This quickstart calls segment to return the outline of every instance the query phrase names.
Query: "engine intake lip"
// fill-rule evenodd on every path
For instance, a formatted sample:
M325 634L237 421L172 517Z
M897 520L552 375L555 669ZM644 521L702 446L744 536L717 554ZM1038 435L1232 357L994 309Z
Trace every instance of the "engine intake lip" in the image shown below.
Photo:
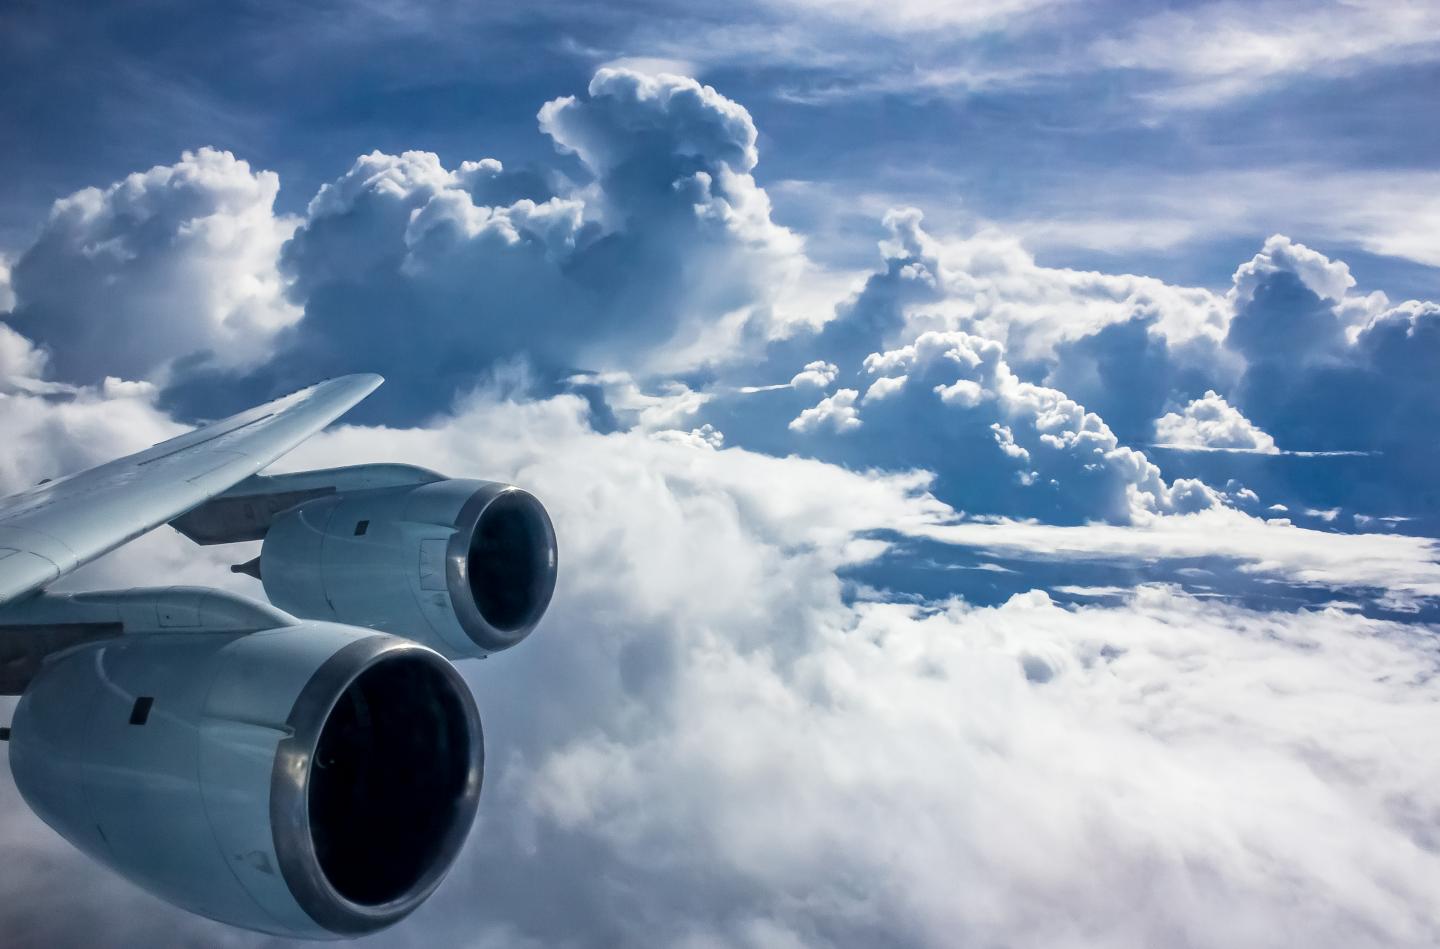
M390 635L376 635L357 640L335 653L312 675L293 705L287 724L292 733L278 745L272 772L270 810L273 840L280 872L297 903L317 924L339 936L355 936L373 932L403 919L428 898L443 879L467 837L477 810L483 777L484 749L480 718L470 691L454 667L434 650ZM337 707L365 676L386 676L391 669L419 675L437 690L431 696L444 706L448 725L464 730L465 760L453 762L452 787L444 802L449 816L420 836L423 854L414 855L414 871L396 884L394 880L366 891L345 868L320 852L326 828L317 827L311 807L315 792L325 779L316 773L327 726L337 718ZM415 801L415 807L432 807L433 801Z
M558 574L558 552L554 527L543 505L532 494L511 485L487 484L470 496L455 518L455 530L446 548L447 585L457 618L467 637L488 653L510 648L525 638L539 622L551 602Z

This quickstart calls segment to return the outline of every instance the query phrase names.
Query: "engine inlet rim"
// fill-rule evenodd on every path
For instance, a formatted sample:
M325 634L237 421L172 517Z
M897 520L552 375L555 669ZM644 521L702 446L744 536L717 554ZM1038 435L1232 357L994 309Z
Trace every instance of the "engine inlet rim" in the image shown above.
M432 649L393 636L376 635L357 640L332 655L310 678L293 705L287 724L291 732L278 746L272 776L270 810L274 845L280 872L297 903L317 924L338 935L363 935L400 921L427 899L445 876L468 835L476 813L483 777L484 749L480 718L467 686L452 665ZM317 750L337 704L360 678L379 664L401 661L422 664L454 698L473 752L466 764L449 822L432 842L429 862L407 887L375 900L363 901L346 896L328 874L317 849L310 804Z
M464 504L455 520L456 529L446 548L447 587L461 628L473 642L488 653L510 648L525 638L541 620L552 598L558 574L558 554L554 527L542 504L531 493L509 485L491 484L478 491ZM525 520L527 532L533 534L538 562L531 564L525 580L529 599L525 609L516 615L507 610L487 616L480 589L486 581L475 575L477 543L483 538L488 519L493 519L497 512L514 512Z

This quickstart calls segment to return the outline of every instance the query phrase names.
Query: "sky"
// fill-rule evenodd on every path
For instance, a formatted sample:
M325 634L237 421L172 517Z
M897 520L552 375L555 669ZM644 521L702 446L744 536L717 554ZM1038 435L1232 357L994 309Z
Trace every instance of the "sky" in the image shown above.
M478 823L454 869L430 903L367 946L537 946L1418 947L1440 943L1440 763L1440 481L1440 7L1418 2L1081 3L1076 0L864 0L492 5L416 2L185 4L147 0L122 4L10 3L0 23L0 491L82 469L332 374L379 371L388 384L273 470L398 461L527 487L552 511L562 570L551 612L529 641L488 661L460 663L485 720L488 764ZM81 857L25 809L6 773L0 781L0 941L16 945L284 945L178 912ZM190 583L264 595L226 566L253 558L257 544L198 549L165 528L66 578L67 589Z

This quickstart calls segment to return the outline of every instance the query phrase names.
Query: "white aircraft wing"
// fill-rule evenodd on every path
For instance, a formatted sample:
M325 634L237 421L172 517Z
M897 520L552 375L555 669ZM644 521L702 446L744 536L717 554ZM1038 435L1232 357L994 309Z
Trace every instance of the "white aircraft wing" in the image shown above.
M264 468L362 400L384 381L379 375L359 374L329 380L161 443L136 454L0 499L0 604L8 603L39 589L88 562L173 519Z

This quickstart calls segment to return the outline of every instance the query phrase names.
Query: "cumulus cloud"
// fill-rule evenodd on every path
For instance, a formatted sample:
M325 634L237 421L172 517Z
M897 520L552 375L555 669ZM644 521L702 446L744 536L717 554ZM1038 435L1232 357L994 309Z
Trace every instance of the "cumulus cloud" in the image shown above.
M649 74L628 69L602 68L590 83L588 103L569 96L547 102L539 114L541 127L561 148L576 153L597 174L612 178L618 170L637 162L648 165L656 160L685 163L687 159L723 165L730 173L749 173L758 162L757 133L747 109L688 77L667 74ZM654 181L635 183L653 192Z
M724 446L724 434L707 423L699 427L692 429L688 432L676 429L666 429L655 432L652 437L662 440L676 442L698 448L717 450Z
M1177 287L1149 277L1107 274L1041 266L1014 236L986 228L966 238L938 238L926 229L918 209L898 209L884 216L889 236L881 245L882 263L818 334L798 334L788 347L778 347L777 359L797 365L818 356L852 372L869 353L904 346L926 331L959 331L1004 343L1010 364L1029 381L1045 383L1099 413L1125 441L1149 439L1153 422L1169 402L1198 398L1206 389L1232 385L1243 370L1243 361L1222 347L1234 305L1228 297L1204 289Z
M32 342L4 324L0 324L0 391L11 391L17 389L28 391L46 386L40 379L45 373L47 362L46 354L34 346Z
M794 376L789 383L791 387L799 387L808 386L823 390L828 388L837 378L839 371L836 365L818 359L807 364L802 371Z
M576 155L591 180L575 184L555 175L508 171L495 159L468 161L451 170L429 152L363 155L345 175L321 188L282 255L291 298L305 313L282 358L283 375L367 367L398 381L413 402L403 407L383 392L376 404L403 418L430 411L467 388L496 360L527 358L543 377L583 367L608 372L674 371L737 358L746 348L822 317L826 278L805 258L801 238L772 220L769 199L751 175L758 160L756 127L744 107L690 78L607 67L597 72L585 95L556 98L540 109L539 126L560 151Z
M228 368L247 368L269 354L272 336L298 319L300 310L286 300L275 260L296 223L272 211L280 180L273 172L257 171L227 152L206 148L184 154L179 162L133 174L104 188L87 188L55 202L37 238L16 259L10 279L15 307L5 319L17 330L49 350L52 373L64 382L95 383L108 374L130 378L163 377L177 358Z
M1052 361L1058 345L1090 335L1108 326L1140 318L1152 319L1158 332L1175 344L1218 340L1225 333L1227 310L1224 300L1206 290L1173 286L1151 277L1107 274L1041 266L1015 237L995 230L982 230L966 238L940 239L926 231L918 209L893 211L884 218L891 237L882 245L884 271L872 278L856 305L873 324L903 328L911 337L923 330L962 330L1004 342L1014 358L1023 361Z
M1166 447L1196 450L1217 449L1245 451L1273 454L1278 452L1274 439L1253 424L1216 392L1208 390L1204 396L1189 403L1178 412L1168 413L1155 421L1155 435L1157 443Z
M1337 479L1332 495L1308 506L1329 507L1339 503L1372 514L1376 508L1393 508L1385 513L1430 514L1434 507L1423 501L1430 475L1440 463L1440 453L1432 434L1440 424L1440 385L1432 369L1440 355L1440 304L1413 300L1394 305L1380 292L1361 296L1348 292L1353 282L1345 265L1282 238L1272 238L1255 260L1237 270L1235 288L1236 309L1226 344L1246 358L1246 369L1227 400L1288 449L1315 452L1378 452L1386 461L1363 480Z
M690 423L710 398L706 393L695 391L683 383L672 381L663 383L654 391L646 391L628 372L579 374L566 381L571 389L582 394L596 393L599 402L592 404L592 414L597 403L603 407L605 419L624 429L651 432L679 429Z
M76 389L54 396L22 391L0 391L0 429L12 446L25 446L25 451L13 450L0 454L0 497L28 487L45 478L55 478L142 449L181 432L185 428L158 411L149 399L125 392L118 380L112 380L108 386Z
M1345 310L1346 296L1355 283L1348 267L1279 234L1268 239L1259 254L1236 270L1230 295L1236 310L1228 328L1226 343L1252 363L1269 363L1284 360L1303 362L1332 360L1340 356L1347 346Z
M940 239L928 233L917 210L889 213L881 265L823 328L772 346L772 366L794 366L819 358L837 366L837 381L863 392L864 435L843 447L811 443L806 449L849 464L920 465L938 473L943 495L969 510L1020 516L1123 519L1137 512L1194 510L1217 502L1216 488L1244 475L1231 497L1303 500L1302 508L1423 515L1423 474L1439 463L1428 436L1439 399L1423 363L1430 359L1436 304L1413 301L1393 306L1381 292L1361 293L1348 266L1282 235L1271 236L1253 258L1238 267L1227 294L1169 286L1151 278L1087 273L1038 266L1018 243L988 231L961 239ZM1175 452L1149 458L1126 447L1157 441L1164 447L1226 447L1276 455L1278 442L1304 458L1384 453L1384 464L1229 468L1222 459L1181 459ZM952 359L920 358L931 370L918 382L906 361L926 334L965 334L976 356L990 346L1005 366L955 372ZM710 406L734 439L782 451L785 445L738 409ZM1052 448L1070 452L1069 460L1049 472L1040 466ZM1046 433L1043 426L1057 426L1038 453L1029 439ZM1177 499L1161 488L1177 478L1183 490ZM1032 414L1037 423L1015 423L1014 412ZM1162 480L1156 463L1180 469ZM1035 489L1020 494L996 483Z
M815 275L797 235L773 223L764 191L754 182L758 132L744 107L689 78L621 69L601 69L584 96L559 98L542 107L539 124L560 150L575 153L592 179L583 184L485 159L447 168L431 152L371 153L319 190L280 257L250 263L268 288L284 282L286 306L303 307L304 319L272 342L283 354L249 385L256 397L324 373L371 367L393 378L369 417L422 418L506 363L526 361L539 379L565 377L576 366L594 367L592 409L617 424L687 432L704 423L745 445L790 450L742 419L734 424L703 381L666 379L671 370L704 365L724 379L742 354L770 341L766 362L793 389L844 387L821 404L787 404L783 432L855 431L861 404L900 404L905 373L862 374L865 356L901 351L925 333L962 333L1003 344L1007 372L1026 394L1005 406L1047 416L1049 446L1085 455L1094 432L1108 461L1079 469L1085 479L1107 469L1135 487L1132 500L1077 503L1068 516L1118 518L1129 512L1185 510L1214 500L1189 480L1175 497L1148 459L1122 446L1151 438L1154 418L1215 391L1243 410L1234 392L1245 370L1296 329L1325 329L1300 334L1315 353L1339 352L1377 311L1376 303L1346 296L1354 283L1345 267L1277 235L1239 273L1228 297L1141 277L1043 267L1012 237L988 230L960 239L930 235L914 208L889 213L881 266L843 306L794 306L806 275ZM1055 471L1015 470L1015 445L1032 454L1026 427L1001 413L915 457L904 451L826 456L851 463L930 466L952 485L964 451L1002 460L1001 479L1038 490L1069 491ZM931 383L941 404L958 412L981 411L985 380L953 377ZM217 378L189 377L162 397L189 414L212 414ZM1284 276L1322 301L1316 320L1274 318ZM98 195L150 194L202 176L157 168ZM204 150L192 159L270 186L274 177ZM1024 515L1054 510L1053 499L1031 509L1017 496L995 506L981 490L980 509ZM126 307L136 300L122 285L117 292ZM267 220L273 187L259 204Z
M802 411L800 415L791 420L788 427L793 431L800 433L818 432L827 429L836 433L850 432L860 427L861 423L855 404L859 393L853 389L840 389L832 395L823 399L816 405Z
M1057 390L1021 380L1010 367L1002 342L958 331L920 333L913 343L865 357L863 372L873 379L860 411L856 406L858 390L842 389L791 421L792 430L851 432L865 425L858 457L896 467L919 466L938 472L945 497L972 512L1041 515L1066 521L1101 519L1123 523L1152 514L1201 510L1221 503L1217 494L1199 482L1184 480L1168 483L1142 452L1123 446L1101 418Z
M1347 265L1339 261L1331 261L1323 255L1282 235L1272 235L1265 243L1260 252L1236 270L1233 280L1232 296L1243 303L1253 302L1257 290L1265 285L1268 279L1283 273L1289 274L1317 296L1335 302L1341 301L1356 284Z

